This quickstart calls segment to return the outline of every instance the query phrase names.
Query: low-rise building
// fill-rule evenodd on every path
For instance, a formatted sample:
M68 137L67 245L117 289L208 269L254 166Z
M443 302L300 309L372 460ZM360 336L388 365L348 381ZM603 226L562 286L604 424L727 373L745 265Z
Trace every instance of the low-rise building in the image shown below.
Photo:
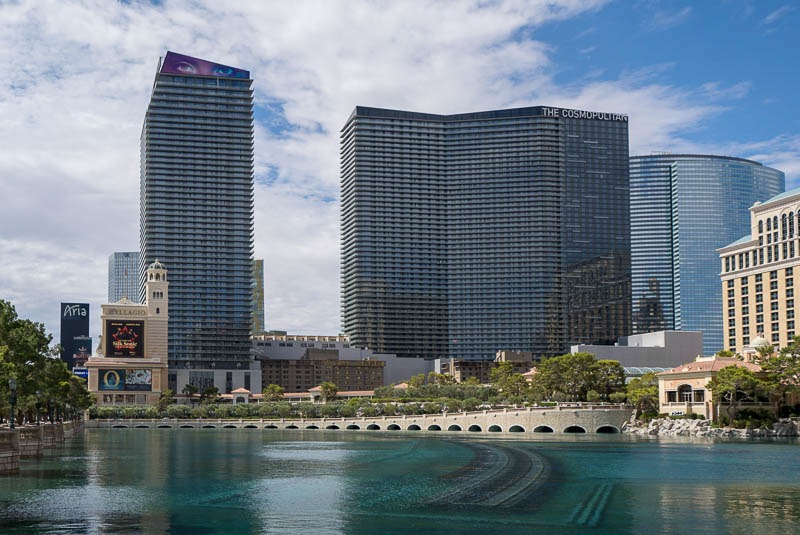
M299 359L265 359L261 361L262 375L262 385L275 384L290 392L308 391L324 382L330 382L336 385L339 390L345 391L354 390L358 391L371 390L384 385L383 373L386 362L371 359L357 360L341 360L337 349L319 349L307 348L304 355Z
M491 378L491 371L503 362L511 362L514 373L526 374L531 370L534 361L532 352L516 351L504 351L497 351L494 361L485 361L467 360L451 358L447 359L437 359L435 369L439 373L451 376L459 383L463 382L470 378L474 377L481 383L489 383Z
M292 368L299 373L311 374L310 369L303 369L304 364L272 364L272 361L297 361L304 358L308 351L328 350L337 352L339 362L383 362L383 383L376 386L387 386L406 380L415 375L427 373L434 370L434 361L414 358L400 358L394 355L377 353L368 348L353 347L347 335L291 335L281 331L273 331L252 336L253 351L262 368L262 376L266 381L268 376L273 377L277 367L284 367L288 375L292 375ZM341 370L354 365L340 365ZM309 384L304 378L302 384ZM264 385L271 384L264 381ZM317 386L318 382L311 386ZM342 389L342 385L336 384ZM268 372L267 368L273 370ZM282 384L284 388L290 389Z
M648 367L671 368L703 354L703 333L699 331L682 331L666 330L623 337L619 338L615 345L576 345L571 347L571 353L587 352L595 355L597 359L618 361L624 367Z
M671 369L657 374L659 391L659 412L674 415L697 414L716 421L719 417L718 406L713 402L712 393L707 386L720 370L729 366L741 366L757 373L762 370L759 365L734 358L714 357L699 357L694 361L682 364ZM749 402L743 403L742 407L772 409L771 403Z

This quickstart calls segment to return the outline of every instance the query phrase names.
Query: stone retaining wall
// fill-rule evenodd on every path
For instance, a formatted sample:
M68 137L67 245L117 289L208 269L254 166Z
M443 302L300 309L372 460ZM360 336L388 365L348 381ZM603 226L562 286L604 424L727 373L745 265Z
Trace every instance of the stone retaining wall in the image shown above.
M695 419L678 419L663 418L654 419L647 423L636 422L628 424L625 429L626 433L637 435L666 436L712 437L735 438L800 437L800 418L783 419L777 422L769 428L757 429L736 429L728 427L715 428L711 426L711 420Z
M16 473L19 469L19 462L21 458L34 458L42 456L45 448L52 448L63 444L66 437L74 436L82 427L82 422L66 422L54 424L44 424L40 426L26 426L13 429L0 429L0 474Z
M0 474L13 473L19 471L19 430L15 429L4 429L0 431Z
M44 450L43 432L44 426L38 426L36 427L29 427L19 428L19 457L26 458L38 457L42 455Z

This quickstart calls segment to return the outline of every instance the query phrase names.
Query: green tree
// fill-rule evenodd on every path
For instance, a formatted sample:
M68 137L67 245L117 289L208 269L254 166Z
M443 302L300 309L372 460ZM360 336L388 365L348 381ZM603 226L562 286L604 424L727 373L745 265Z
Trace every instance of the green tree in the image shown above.
M628 401L634 405L637 417L644 412L658 412L658 381L654 373L650 372L639 377L634 378L627 384L626 388Z
M577 353L558 356L545 360L537 366L537 372L533 377L534 387L540 390L546 400L557 400L560 396L569 401L585 401L588 391L593 388L596 379L595 368L596 361L594 355L587 353Z
M789 345L783 348L776 354L760 356L758 362L766 376L765 380L776 401L779 414L789 395L800 393L800 336L796 336Z
M409 379L408 384L410 388L419 388L425 384L425 374L419 374L413 376Z
M270 384L262 390L262 395L264 400L269 401L277 402L282 400L285 389L278 385L274 384Z
M175 402L174 392L170 389L166 389L160 394L157 406L158 412L162 413L166 412L167 408Z
M7 400L10 398L9 379L13 377L17 384L17 418L25 412L31 418L37 401L36 392L40 392L40 399L45 400L50 410L59 409L63 414L68 404L73 409L85 409L93 402L93 398L80 380L72 380L73 376L64 363L58 358L59 346L50 346L53 337L46 332L43 324L19 318L13 305L9 301L0 300L0 399L5 406L2 414L8 414Z
M320 386L323 403L335 400L338 392L338 387L334 383L327 381L320 383Z
M219 390L217 386L208 387L201 392L201 402L207 404L216 402L219 395Z
M181 391L183 395L185 395L191 397L198 393L200 389L196 386L192 384L186 384Z
M594 384L592 388L598 395L597 401L609 401L611 394L625 390L625 373L624 369L618 361L610 360L597 360L594 364ZM587 401L591 401L587 397Z
M720 369L712 380L707 384L707 388L712 391L712 396L715 402L727 404L727 411L731 421L735 420L737 408L743 400L755 400L760 392L766 388L763 382L747 367L731 365Z

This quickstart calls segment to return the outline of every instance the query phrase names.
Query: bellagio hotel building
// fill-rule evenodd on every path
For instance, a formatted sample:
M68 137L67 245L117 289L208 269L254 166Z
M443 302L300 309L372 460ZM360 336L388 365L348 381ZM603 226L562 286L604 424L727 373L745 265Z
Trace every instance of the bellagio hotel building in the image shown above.
M718 250L721 260L722 270L721 274L725 338L724 349L739 353L750 347L751 341L760 336L778 348L788 345L795 335L795 275L800 276L800 188L777 195L763 203L757 203L751 207L751 234Z

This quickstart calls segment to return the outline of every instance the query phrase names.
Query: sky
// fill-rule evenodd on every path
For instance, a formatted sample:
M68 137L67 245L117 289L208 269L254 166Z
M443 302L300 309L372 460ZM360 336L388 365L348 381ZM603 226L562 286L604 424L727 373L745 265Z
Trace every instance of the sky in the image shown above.
M252 71L255 94L255 257L265 259L266 328L298 334L335 334L340 332L339 277L339 131L356 105L445 114L539 105L629 114L630 155L666 152L719 154L753 159L786 172L788 188L800 186L800 107L796 97L800 79L796 30L800 25L800 3L768 0L638 1L571 0L387 1L138 1L0 0L0 195L0 299L11 301L20 316L42 323L58 342L60 302L88 302L91 306L91 334L98 340L100 304L107 300L108 255L139 248L139 137L159 58L168 50Z

